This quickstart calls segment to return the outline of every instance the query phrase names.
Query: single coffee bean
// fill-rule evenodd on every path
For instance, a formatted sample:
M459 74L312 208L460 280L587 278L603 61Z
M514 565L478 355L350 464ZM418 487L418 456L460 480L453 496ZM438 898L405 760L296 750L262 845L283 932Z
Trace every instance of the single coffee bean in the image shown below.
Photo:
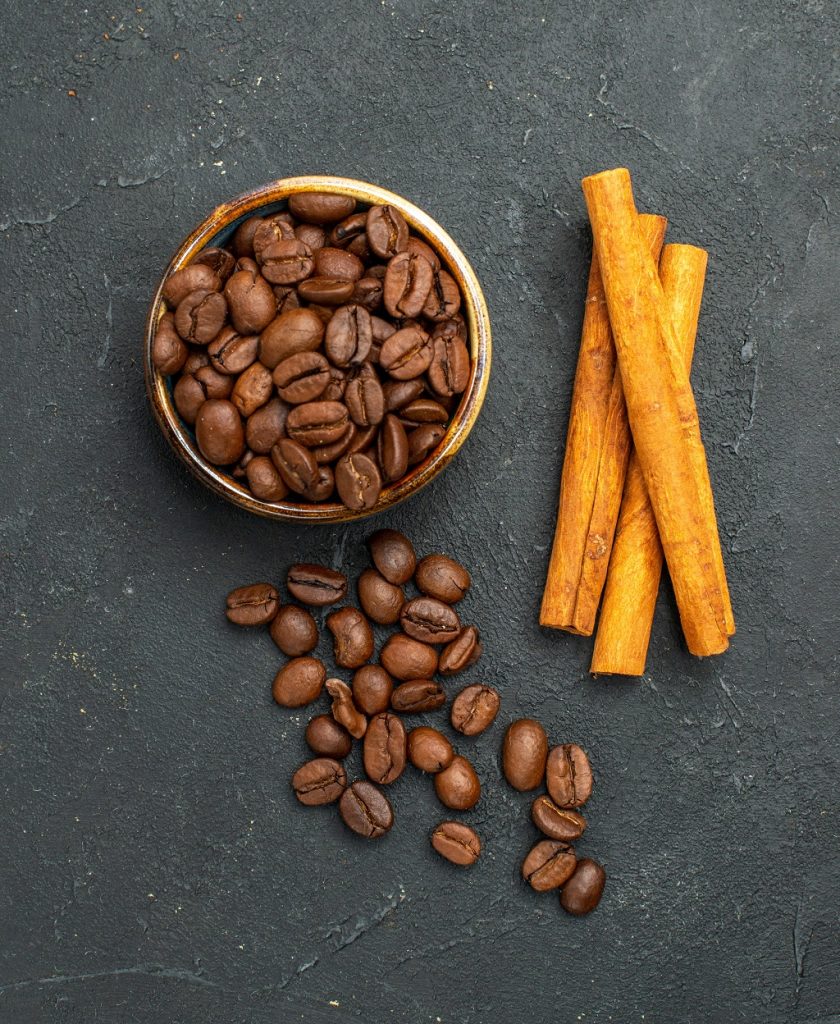
M312 453L297 442L288 438L281 438L271 449L270 456L281 477L288 488L298 494L303 494L313 486L318 479L318 465Z
M548 755L546 770L546 786L551 797L560 808L572 808L582 806L590 797L593 785L593 778L590 762L584 750L576 744L567 744L552 748Z
M274 318L276 310L276 300L269 284L257 271L242 269L234 272L225 285L224 292L233 325L238 333L246 335L259 334Z
M291 603L280 607L270 626L271 638L282 652L292 658L308 654L316 647L318 640L318 630L313 616L305 609Z
M181 300L175 312L175 328L183 340L196 344L205 345L214 339L223 326L227 315L227 305L223 296L218 291L197 290L189 293Z
M354 424L355 432L348 447L346 454L352 454L356 452L364 452L374 458L373 453L369 451L376 437L378 429L377 426L359 427Z
M442 321L452 317L457 313L460 307L461 297L458 285L452 276L443 268L434 269L432 284L422 311L425 316L434 321Z
M259 626L271 622L277 613L279 606L279 596L275 587L267 583L257 583L233 589L228 595L226 601L226 616L232 623L242 626Z
M300 282L298 286L298 294L300 298L307 302L329 307L341 306L351 298L354 290L354 282L337 279L322 277L312 277Z
M359 211L342 220L331 229L328 238L330 246L342 248L346 248L360 239L366 243L366 235L367 211Z
M248 451L240 462L241 466L246 456L245 473L249 487L254 495L258 499L269 502L276 502L281 501L288 496L289 491L279 473L269 457L261 455L255 456L253 452Z
M429 263L433 270L437 270L440 266L440 260L437 254L430 245L421 239L415 236L410 236L407 248L408 252L423 256Z
M479 659L482 653L482 647L477 629L473 626L467 626L462 629L457 638L450 642L441 652L439 662L439 671L441 675L448 676L456 674L475 664Z
M398 253L407 249L409 236L408 225L399 210L390 205L373 206L368 210L366 228L367 237L370 247L376 255L383 259L390 259Z
M297 799L306 806L318 806L332 803L339 799L345 790L347 779L344 767L337 760L326 757L320 757L304 763L293 775L292 784Z
M348 668L357 668L366 663L373 654L374 640L371 628L367 620L359 610L351 606L345 606L327 615L326 624L334 638L334 657L337 665Z
M326 232L322 227L313 224L303 223L294 228L294 233L295 237L306 244L313 253L313 255L317 260L317 251L326 245Z
M445 426L435 423L425 423L407 433L408 447L408 460L409 466L416 465L428 456L436 447L445 434Z
M402 713L420 713L436 710L445 704L446 696L441 686L433 680L425 679L414 679L402 683L393 690L391 697L391 708Z
M291 404L299 404L313 401L321 396L330 380L329 365L326 359L318 352L308 351L294 354L277 365L272 374L272 378L282 399Z
M194 426L199 410L207 399L206 390L193 374L182 374L178 379L173 389L173 399L177 410L182 419L190 426Z
M276 304L276 312L277 316L294 309L300 308L300 302L295 287L290 285L275 285L271 287L275 296Z
M302 603L319 607L335 603L344 599L347 591L347 578L342 573L316 564L301 563L293 565L287 572L287 587L292 596Z
M595 861L587 858L579 860L574 873L565 884L560 895L560 902L563 909L572 914L578 916L590 913L599 903L603 892L606 880L606 874L602 866Z
M382 422L384 415L384 396L376 372L370 363L365 363L355 371L351 372L347 380L344 401L354 422L361 427L375 426Z
M424 383L421 377L405 381L386 381L383 385L383 391L387 411L394 412L399 411L411 402L421 396L424 390Z
M355 282L352 298L353 302L362 306L371 314L381 306L383 298L383 282L376 278L367 276ZM381 347L381 342L377 342L377 346ZM373 323L372 326L372 336L373 334Z
M531 807L531 817L533 822L542 833L552 839L568 842L576 841L582 835L586 828L587 823L585 818L576 811L558 807L547 795L542 795L535 798Z
M232 393L234 382L234 378L228 375L220 374L211 364L197 368L194 374L195 379L199 382L208 398L228 398Z
M224 466L234 463L242 456L245 448L244 431L241 419L235 406L231 402L224 399L208 399L199 408L195 423L196 440L200 451L206 460L214 465Z
M247 418L259 408L267 403L271 397L274 387L271 373L261 362L254 362L236 379L231 396L231 401L237 409L243 418Z
M353 700L357 708L368 716L378 714L387 710L390 705L390 700L393 689L393 681L386 671L379 665L373 664L367 664L357 669L353 676L352 687Z
M387 672L394 678L401 680L430 679L437 669L437 653L434 648L413 639L402 633L398 633L391 636L383 646L380 652L380 662Z
M408 601L402 608L400 620L403 631L409 636L425 643L435 644L448 643L459 635L461 627L458 615L451 606L437 599L423 596Z
M459 732L468 736L477 735L486 730L494 721L498 713L500 705L500 694L492 688L481 684L474 684L464 688L456 697L451 708L451 725Z
M284 360L297 353L316 350L320 345L324 335L324 325L320 318L310 309L299 308L289 310L280 314L267 325L260 336L258 353L260 361L271 370Z
M330 498L335 489L335 480L333 471L331 467L327 465L319 465L317 475L313 484L304 492L304 496L311 502L322 502Z
M238 375L248 368L256 359L259 340L256 335L247 336L238 334L232 327L225 327L208 346L207 351L212 365L217 372L229 375Z
M424 557L417 565L415 576L416 585L424 594L449 604L455 603L465 596L471 584L470 573L459 563L445 555L436 554Z
M306 742L312 751L320 756L335 758L340 760L348 756L352 748L352 739L347 731L329 715L321 714L312 718L306 728L304 736Z
M559 888L571 877L575 870L576 860L574 849L567 843L554 840L542 840L535 845L522 863L522 875L535 891L544 892Z
M398 330L385 341L380 352L379 365L395 380L406 380L418 377L427 371L432 360L433 350L430 337L420 326L411 325Z
M288 204L289 212L297 219L314 224L327 224L342 220L352 214L356 205L356 200L351 197L329 193L307 192L300 192L289 197Z
M458 336L449 337L440 335L432 338L433 355L428 370L428 380L433 391L439 396L451 397L462 393L468 385L470 370L470 357L464 341Z
M373 716L370 720L364 737L363 750L363 761L366 774L373 781L381 785L390 784L402 774L406 763L406 731L398 716L388 712L383 712Z
M445 806L455 810L469 810L478 802L481 792L480 782L473 767L468 760L457 754L448 767L434 776L435 791L439 799Z
M356 510L371 508L377 503L382 487L380 473L374 460L362 452L348 452L337 462L335 473L336 485L340 498L348 508Z
M374 533L367 542L374 564L384 578L392 584L401 585L407 582L415 572L416 558L412 544L404 535L395 530L383 529Z
M405 475L408 469L409 449L408 439L404 427L397 417L389 413L385 417L377 439L377 456L381 470L382 476L385 482L395 482Z
M429 727L416 727L409 732L407 740L408 758L415 767L422 771L435 774L447 768L451 763L455 755L451 744L447 738L437 730Z
M313 449L312 452L318 464L333 463L348 451L357 433L356 427L351 421L338 440L328 445L321 445Z
M432 286L433 278L433 269L426 258L406 250L396 255L389 261L384 281L383 300L386 308L393 318L416 317L422 312Z
M469 866L475 863L481 852L481 842L479 837L473 829L457 821L444 821L439 824L432 833L431 840L432 847L445 859L458 866Z
M289 412L285 427L288 437L309 448L333 443L343 435L349 421L349 415L346 406L337 402L312 401L296 406Z
M168 376L179 372L184 366L189 354L188 347L175 330L174 323L174 316L170 313L166 313L161 318L156 328L152 346L152 362L161 374Z
M369 313L364 307L357 304L342 305L335 313L326 328L325 341L324 345L327 356L333 364L342 368L361 365L367 358L370 351L372 340L372 333Z
M210 268L218 277L222 285L233 273L236 262L234 256L226 250L218 247L210 247L201 251L198 255L194 257L191 266L205 266Z
M243 256L238 258L235 265L234 272L245 270L253 277L259 275L259 267L254 258Z
M347 380L347 376L342 369L330 364L329 368L330 378L326 389L321 397L324 400L343 402Z
M284 707L298 707L303 706L317 699L323 689L326 677L326 668L319 659L311 657L296 657L285 664L275 676L272 691L275 702Z
M263 277L271 283L287 285L300 282L311 275L314 267L312 252L306 244L293 237L291 239L274 242L266 247L261 254Z
M260 264L265 261L267 251L273 244L284 241L294 241L296 237L292 226L286 219L279 216L273 216L265 219L255 230L252 243L254 252L254 257Z
M219 277L211 267L194 263L170 275L165 282L162 291L162 296L171 309L175 309L188 294L198 291L204 291L217 292L221 290L222 283Z
M378 838L387 832L393 826L393 811L390 803L383 793L369 782L362 780L353 783L342 794L339 805L339 813L345 824L353 831L366 838Z
M407 404L400 412L400 418L405 423L410 423L416 426L426 423L439 424L446 423L449 418L449 412L442 404L432 399L424 398L419 398Z
M232 245L234 253L239 257L243 257L252 256L254 251L253 246L253 240L255 232L262 222L263 218L259 216L252 216L247 219L238 226L233 236Z
M278 398L272 398L248 417L245 428L246 441L249 448L258 454L267 455L271 449L284 435L285 423L290 406Z
M338 280L357 282L364 274L364 264L358 257L342 248L326 246L318 250L314 256L315 275Z
M378 624L391 625L398 621L405 598L401 588L388 582L380 573L373 569L366 569L359 578L357 585L360 604L368 617Z
M516 790L525 791L537 788L544 780L548 750L548 741L545 731L539 722L531 719L519 719L510 725L504 737L502 752L502 764L505 777L510 785Z
M355 705L350 687L342 681L337 679L329 679L326 683L327 691L333 699L331 709L334 719L345 728L352 737L359 739L365 734L367 727L367 719L358 709Z

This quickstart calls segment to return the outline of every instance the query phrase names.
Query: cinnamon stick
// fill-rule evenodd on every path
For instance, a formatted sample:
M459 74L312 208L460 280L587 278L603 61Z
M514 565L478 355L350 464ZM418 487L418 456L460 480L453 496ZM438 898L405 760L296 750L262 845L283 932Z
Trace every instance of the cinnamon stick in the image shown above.
M631 438L597 254L593 250L561 481L556 528L540 614L540 624L588 636L594 631L596 613L605 581L631 446ZM668 221L662 216L640 214L639 227L654 259L658 259Z
M621 507L598 624L590 671L597 674L643 675L663 562L663 554L655 519L637 454L633 451L628 465ZM659 264L659 275L674 331L688 373L693 353L707 262L707 252L691 245L669 244L664 247Z
M582 184L602 276L632 434L668 566L689 651L702 656L720 653L728 648L731 614L708 473L695 403L655 264L641 236L628 170L621 168L586 177Z

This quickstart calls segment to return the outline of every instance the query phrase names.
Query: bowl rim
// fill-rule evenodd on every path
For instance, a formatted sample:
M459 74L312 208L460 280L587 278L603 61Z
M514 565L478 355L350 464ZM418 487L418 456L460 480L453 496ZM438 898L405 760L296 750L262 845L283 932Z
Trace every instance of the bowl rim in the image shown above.
M218 206L183 239L166 267L154 293L147 316L144 343L144 372L147 394L157 423L178 457L198 479L216 493L249 512L277 520L322 523L348 522L368 517L404 501L427 484L449 464L470 433L482 406L488 385L492 356L492 335L486 302L476 275L468 259L447 232L425 212L405 198L381 186L354 179L328 175L309 175L278 179L241 194ZM151 353L157 326L166 309L161 293L165 282L173 272L187 265L193 257L235 222L296 193L319 191L349 196L365 204L390 204L400 210L412 229L431 245L460 286L471 358L470 380L444 435L434 450L398 482L384 487L374 507L354 511L338 501L318 504L291 501L269 502L260 500L230 475L205 460L175 408L166 377L152 363Z

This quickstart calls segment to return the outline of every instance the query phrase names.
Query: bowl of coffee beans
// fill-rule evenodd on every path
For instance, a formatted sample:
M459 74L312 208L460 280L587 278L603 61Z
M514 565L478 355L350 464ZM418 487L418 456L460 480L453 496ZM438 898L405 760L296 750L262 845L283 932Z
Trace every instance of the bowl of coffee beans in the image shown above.
M269 517L324 522L348 521L378 512L407 498L435 477L459 451L479 414L491 366L491 334L487 307L475 273L457 245L437 223L410 202L378 186L343 178L315 176L278 180L221 205L184 240L166 270L151 304L145 339L145 380L154 415L173 449L198 478L217 493L252 512Z

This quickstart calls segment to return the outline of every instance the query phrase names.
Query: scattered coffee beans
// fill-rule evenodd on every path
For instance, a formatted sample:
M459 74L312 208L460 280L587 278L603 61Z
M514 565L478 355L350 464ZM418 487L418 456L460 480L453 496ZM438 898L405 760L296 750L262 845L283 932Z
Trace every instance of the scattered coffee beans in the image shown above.
M305 740L314 753L323 756L341 760L348 756L352 748L352 738L348 732L329 715L322 714L312 718L306 727Z
M435 774L445 769L451 764L454 757L454 751L450 742L444 735L437 730L429 727L416 727L408 735L408 757L413 766L424 772Z
M324 756L305 763L295 773L292 779L292 786L299 801L308 806L322 805L334 802L343 794L347 780L345 770L339 761Z
M577 866L573 874L563 887L560 898L561 906L568 912L577 916L587 914L596 908L600 901L606 881L606 874L603 867L595 861L590 859L583 859L577 862Z
M287 707L300 707L312 702L319 696L324 686L326 675L325 666L318 658L308 657L295 657L279 670L275 677L272 690L274 699L279 705Z
M434 780L435 791L440 801L448 808L458 810L469 810L478 802L481 792L480 782L473 767L468 760L460 755L456 755L447 768L435 775Z
M369 782L361 780L352 783L350 787L343 792L339 804L339 813L345 824L353 831L366 838L377 838L389 831L393 824L393 812L390 802L378 788Z
M276 616L279 605L279 596L277 591L271 584L260 583L237 588L228 595L226 613L228 619L235 624L245 626L259 626L271 622Z
M564 808L573 808L582 806L589 798L592 791L593 781L590 763L585 751L575 744L566 744L553 748L549 753L546 766L546 785L551 797L558 806Z
M502 756L503 771L509 784L519 791L528 791L536 788L543 782L548 752L548 741L544 728L533 719L520 719L511 724L504 737Z
M296 605L288 604L280 608L270 625L270 635L279 649L289 657L296 657L310 653L316 647L318 640L318 630L314 619L308 611Z
M560 808L547 795L541 795L534 799L531 808L531 817L534 824L543 834L552 839L570 842L580 838L586 828L587 823L585 818L576 811Z
M470 736L478 735L489 727L495 719L500 707L500 695L493 688L480 684L474 684L464 688L453 701L450 718L453 728L465 735Z
M469 866L475 863L481 853L481 842L479 837L473 829L463 823L455 821L444 821L439 824L433 832L431 838L431 843L434 849L444 858L454 864L461 866Z
M568 843L552 840L544 840L537 843L525 858L522 867L523 878L538 892L543 892L558 888L573 874L576 864L576 857L573 849Z

